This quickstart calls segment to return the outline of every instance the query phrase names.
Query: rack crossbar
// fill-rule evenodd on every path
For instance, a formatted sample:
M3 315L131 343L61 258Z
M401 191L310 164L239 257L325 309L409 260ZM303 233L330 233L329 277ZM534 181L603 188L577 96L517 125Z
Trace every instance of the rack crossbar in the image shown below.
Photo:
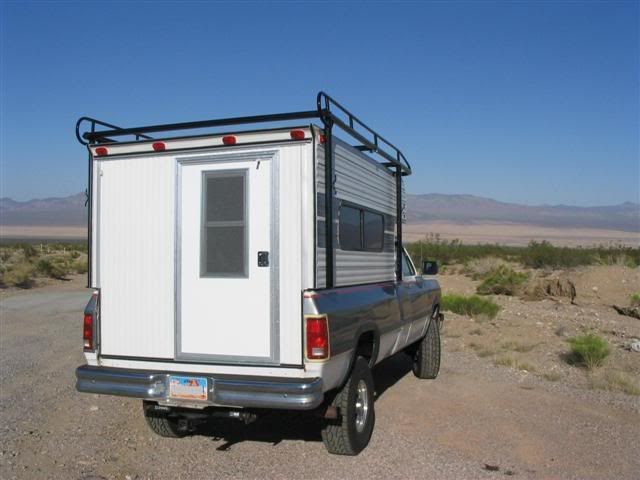
M76 136L79 142L85 145L94 144L112 144L122 142L117 138L125 136L134 136L136 141L148 141L154 138L147 134L185 130L193 130L245 124L284 122L296 120L319 118L324 125L325 147L325 214L326 288L333 288L335 281L335 258L333 208L334 193L333 189L334 173L332 130L336 126L359 142L355 147L361 151L369 151L385 160L378 163L391 170L396 179L396 281L402 281L402 176L411 175L411 166L400 150L323 91L317 94L317 109L304 111L189 122L155 125L130 128L123 128L89 117L81 117L76 124ZM92 161L89 154L89 209L91 213L91 203ZM81 128L84 123L89 123L89 130L81 134ZM89 214L89 238L91 238L91 214ZM89 270L89 283L92 274ZM103 126L102 130L95 129Z

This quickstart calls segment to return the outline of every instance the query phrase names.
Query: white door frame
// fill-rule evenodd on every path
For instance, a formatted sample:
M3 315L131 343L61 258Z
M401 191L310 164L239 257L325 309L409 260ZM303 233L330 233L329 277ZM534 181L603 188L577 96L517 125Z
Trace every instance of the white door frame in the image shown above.
M279 364L280 355L279 312L279 161L278 150L254 151L231 153L208 153L202 155L176 158L175 207L175 268L174 272L175 286L175 329L174 333L175 345L175 360L181 360L202 361L208 363L253 365ZM271 217L269 262L270 274L270 351L269 357L204 354L185 352L181 352L181 301L182 297L181 286L181 252L182 246L181 237L182 221L181 217L182 185L182 166L224 163L245 162L254 161L257 167L259 161L269 161L271 166L270 205L270 213ZM250 255L246 261L255 261L254 256Z

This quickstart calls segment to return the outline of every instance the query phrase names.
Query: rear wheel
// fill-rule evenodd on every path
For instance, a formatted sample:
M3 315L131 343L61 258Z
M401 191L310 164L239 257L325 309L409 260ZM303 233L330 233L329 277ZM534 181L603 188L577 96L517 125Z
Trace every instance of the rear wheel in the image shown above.
M372 374L366 359L359 357L356 361L352 371L346 383L338 392L330 404L338 408L338 420L327 420L322 431L322 436L325 447L331 453L343 455L356 455L367 446L371 437L375 422L374 399L374 386Z
M425 336L422 340L418 342L417 347L413 356L413 372L416 377L423 379L435 379L439 373L441 354L440 334L438 320L438 311L436 310L432 316Z
M144 402L143 405L144 416L147 424L153 432L163 437L172 438L182 438L188 434L188 422L170 414L170 412L159 412L154 409L154 405Z

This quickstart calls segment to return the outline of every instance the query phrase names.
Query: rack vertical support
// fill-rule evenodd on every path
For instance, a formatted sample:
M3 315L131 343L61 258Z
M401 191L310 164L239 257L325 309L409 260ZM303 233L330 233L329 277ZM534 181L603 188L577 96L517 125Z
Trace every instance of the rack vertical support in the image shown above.
M334 165L332 141L332 136L333 118L329 115L323 115L322 120L325 127L324 131L325 139L325 237L325 288L333 288L335 284L335 256L334 233L334 210L333 191Z
M400 165L398 165L395 172L396 188L396 241L397 239L396 248L396 281L401 282L403 278L402 272L403 252L402 225L402 216L403 212L402 205L402 170Z

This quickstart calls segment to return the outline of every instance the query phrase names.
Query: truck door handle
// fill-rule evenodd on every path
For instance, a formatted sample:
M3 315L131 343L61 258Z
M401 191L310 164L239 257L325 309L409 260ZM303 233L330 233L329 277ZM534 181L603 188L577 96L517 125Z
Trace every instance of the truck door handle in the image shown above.
M267 251L259 251L258 253L257 264L258 262L258 267L268 267L269 265L269 252Z

